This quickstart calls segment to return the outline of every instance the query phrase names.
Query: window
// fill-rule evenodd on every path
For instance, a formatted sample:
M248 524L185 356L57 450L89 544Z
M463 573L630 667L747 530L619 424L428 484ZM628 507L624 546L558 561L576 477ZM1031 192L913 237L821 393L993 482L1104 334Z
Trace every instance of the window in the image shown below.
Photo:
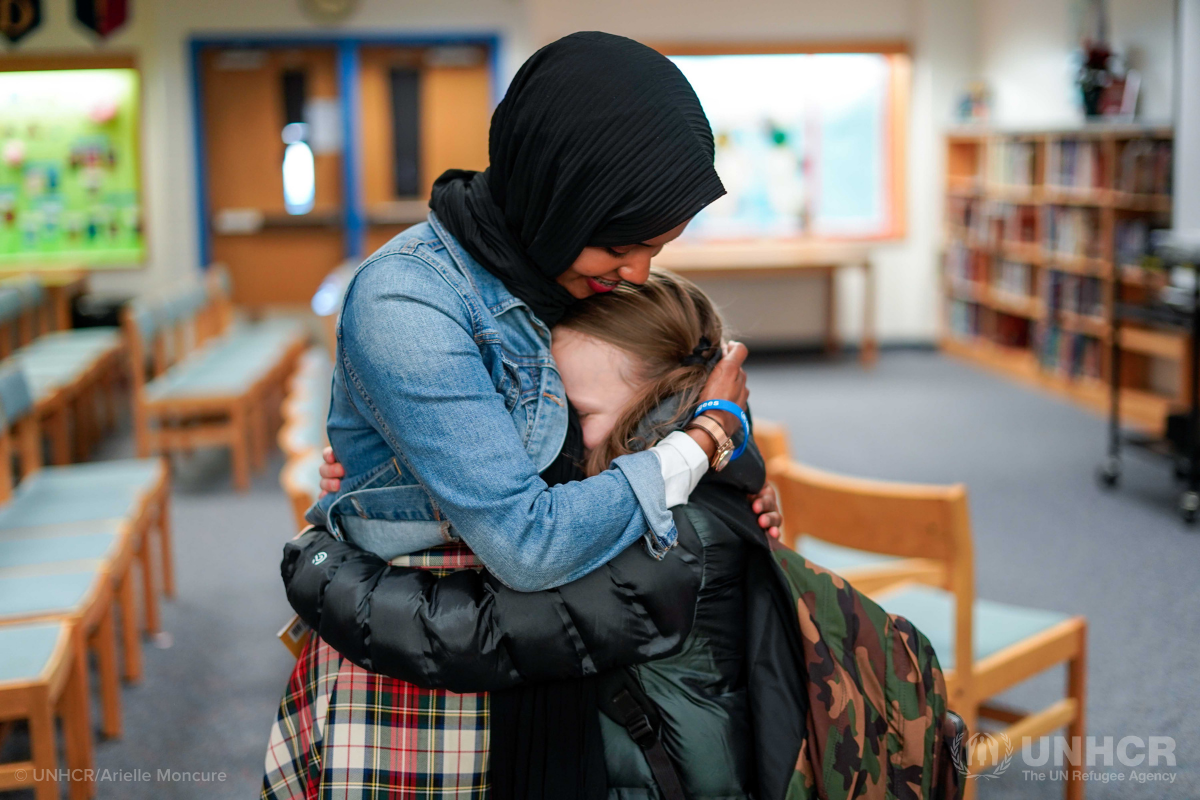
M907 101L903 79L908 60L902 55L878 53L781 53L769 54L671 55L697 92L712 125L716 143L716 167L729 193L699 214L686 233L693 240L812 237L839 238L887 238L903 234L901 193L902 157L898 113Z
M282 173L285 208L289 215L304 215L312 211L315 199L315 161L312 149L306 141L307 127L305 123L292 122L286 125L282 133L282 139L286 145L282 166Z

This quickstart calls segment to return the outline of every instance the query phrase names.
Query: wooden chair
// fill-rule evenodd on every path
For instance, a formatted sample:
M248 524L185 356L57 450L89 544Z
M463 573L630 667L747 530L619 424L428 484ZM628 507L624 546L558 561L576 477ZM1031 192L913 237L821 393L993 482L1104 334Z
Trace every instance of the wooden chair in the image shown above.
M787 430L781 424L765 420L755 420L753 426L753 438L756 445L763 458L764 463L769 465L774 460L781 457L785 458L790 457Z
M28 276L0 280L0 356L21 367L29 378L44 433L50 438L52 462L59 465L85 459L106 429L116 426L116 391L121 371L121 338L116 328L95 328L55 331L53 305L39 281Z
M14 624L62 621L78 627L97 660L102 713L101 730L107 737L118 738L122 731L120 681L113 612L113 579L104 568L89 561L0 569L0 628Z
M305 513L320 495L319 476L323 448L328 444L326 429L332 374L332 362L324 347L317 346L309 349L301 358L294 374L288 383L288 394L282 405L284 421L278 436L278 443L287 460L280 476L280 483L290 498L298 530L306 525Z
M944 579L941 567L936 561L923 558L903 559L841 546L824 540L811 531L796 527L801 520L792 521L785 516L782 537L783 542L808 559L846 578L860 590L869 593L890 585L913 580L938 584ZM779 424L763 420L754 423L754 438L768 468L769 477L774 478L773 469L788 462L790 455L786 428ZM781 495L789 488L775 480L777 490Z
M95 795L95 782L86 777L94 766L84 649L77 626L63 621L0 626L0 722L28 721L31 756L30 761L0 764L0 790L34 788L36 800L59 800L58 775L59 763L56 755L55 716L63 720L66 768L71 776L70 797L74 800L85 800ZM41 780L33 781L35 770Z
M288 459L280 475L280 483L289 497L291 503L297 530L303 529L308 523L305 518L306 512L316 501L320 494L320 478L319 469L322 463L321 451L317 450Z
M141 677L141 631L156 632L159 624L155 574L151 535L157 529L161 557L159 579L169 597L174 594L169 517L169 475L162 459L132 459L42 468L37 422L24 378L20 370L0 369L0 418L13 418L16 424L0 423L0 539L0 566L23 570L54 570L65 564L102 566L113 579L113 594L120 600L126 679L134 682ZM138 623L132 572L134 560L141 566L143 623ZM16 432L21 483L13 492L13 450L10 430Z
M906 617L929 638L937 653L945 674L951 706L975 733L980 717L1004 724L1002 731L1018 748L1023 737L1038 737L1066 726L1068 736L1084 737L1086 697L1086 619L983 600L975 598L973 552L966 488L961 485L935 486L882 482L834 475L791 462L775 462L773 478L781 490L781 506L790 527L846 547L908 559L925 557L942 563L945 578L939 588L913 582L885 589L872 595L887 611ZM1066 697L1039 711L1026 713L989 704L989 699L1059 663L1067 667ZM1067 800L1082 800L1083 781L1069 776L1064 786ZM984 748L979 747L970 762L973 770L986 765Z
M301 326L285 321L241 326L231 325L227 298L215 280L213 289L200 291L190 289L156 304L137 301L125 309L123 320L132 377L133 417L138 454L142 456L186 452L201 446L223 446L231 449L235 488L248 490L252 470L264 465L271 432L277 425L284 384L305 346Z

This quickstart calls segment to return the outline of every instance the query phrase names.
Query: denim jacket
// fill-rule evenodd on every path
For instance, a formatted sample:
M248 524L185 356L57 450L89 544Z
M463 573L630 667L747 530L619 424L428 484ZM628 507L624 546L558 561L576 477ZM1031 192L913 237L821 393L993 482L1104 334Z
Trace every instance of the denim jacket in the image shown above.
M347 472L339 493L325 496L308 512L308 519L387 559L462 538L501 581L517 590L536 591L567 583L593 571L644 535L651 553L660 556L676 542L675 524L665 504L664 485L657 456L649 452L620 456L604 474L551 488L538 476L560 451L568 425L565 394L550 351L550 331L502 282L475 262L431 213L428 220L397 235L361 265L347 287L337 331L337 355L327 427L330 442Z

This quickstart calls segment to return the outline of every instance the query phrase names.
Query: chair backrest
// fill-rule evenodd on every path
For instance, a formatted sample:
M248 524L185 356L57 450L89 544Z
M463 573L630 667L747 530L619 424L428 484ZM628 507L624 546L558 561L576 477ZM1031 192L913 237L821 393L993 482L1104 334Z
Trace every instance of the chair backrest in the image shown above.
M0 365L0 502L6 502L11 498L15 476L12 468L14 463L10 429L15 426L21 441L20 460L21 474L29 476L42 467L41 444L37 417L33 414L34 404L33 394L24 370L17 363L10 361Z
M25 418L32 412L34 404L33 394L26 375L18 364L10 363L0 364L0 409L3 413L3 417L9 425L14 424Z
M790 458L790 453L786 428L778 423L765 420L754 420L753 437L765 464L769 465L778 458Z
M24 303L24 298L22 292L13 286L0 286L0 323L9 323L15 321L21 313Z
M135 329L143 344L152 341L159 328L159 319L153 308L146 302L139 300L134 300L126 306L126 315Z
M212 310L213 320L212 324L216 334L225 331L233 321L233 311L232 296L233 284L231 275L227 267L223 264L218 263L209 265L205 279L205 284L208 300Z
M808 535L840 546L903 558L925 558L943 563L946 589L955 595L955 663L959 673L968 674L972 663L972 610L974 599L973 551L966 486L961 485L929 485L889 482L840 476L792 462L774 461L770 475L779 492L781 508L788 530L795 535Z
M4 288L16 292L18 307L16 314L18 329L17 344L24 345L29 343L41 333L48 329L46 316L49 311L46 292L39 281L30 274L3 279L2 284Z
M0 357L6 357L20 345L20 338L18 327L23 311L23 295L17 288L10 286L0 286Z

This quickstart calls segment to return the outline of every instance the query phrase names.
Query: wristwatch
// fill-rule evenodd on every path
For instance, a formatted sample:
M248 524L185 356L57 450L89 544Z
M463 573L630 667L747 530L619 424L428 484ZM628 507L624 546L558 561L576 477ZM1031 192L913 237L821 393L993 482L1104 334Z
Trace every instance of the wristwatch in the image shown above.
M729 463L734 447L732 438L727 433L721 424L711 417L703 414L696 417L685 427L685 431L695 428L704 431L714 442L716 449L710 463L710 467L715 471L719 472Z

